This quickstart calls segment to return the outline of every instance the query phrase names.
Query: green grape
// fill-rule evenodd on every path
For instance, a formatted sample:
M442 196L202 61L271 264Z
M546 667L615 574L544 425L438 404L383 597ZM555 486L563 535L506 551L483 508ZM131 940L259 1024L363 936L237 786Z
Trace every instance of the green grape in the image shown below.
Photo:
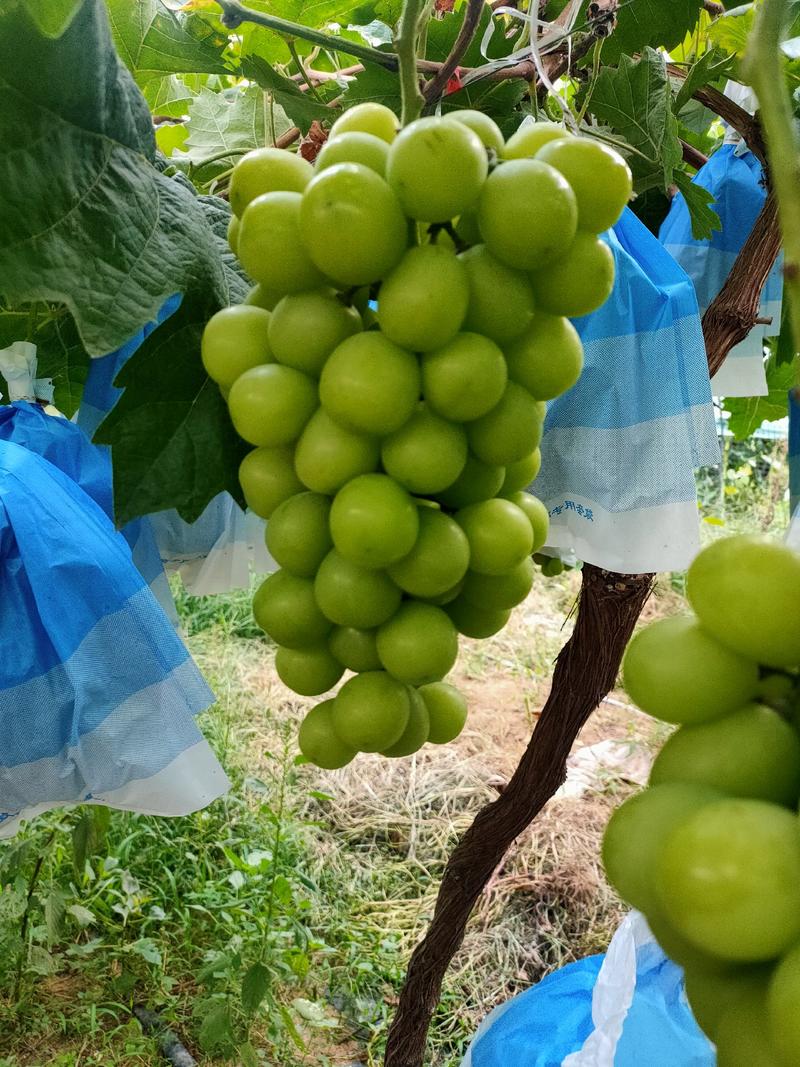
M382 755L391 758L398 758L410 755L421 749L428 739L430 728L430 718L426 704L415 688L408 687L408 694L410 705L410 713L408 723L399 740L391 747L382 751Z
M568 132L564 127L548 121L541 121L534 123L525 123L508 139L503 152L504 159L514 159L531 158L536 155L543 146L550 142L563 140L570 136Z
M236 430L243 439L256 446L276 446L293 442L299 435L318 406L317 391L312 379L296 370L276 364L267 364L249 369L236 380L230 390L228 404L231 419Z
M458 597L462 589L464 583L464 579L462 579L443 593L436 596L420 598L426 602L431 603L437 606L444 606L450 603Z
M488 172L487 154L480 138L463 123L435 117L426 117L413 122L402 130L390 149L387 167L387 179L399 200L406 215L414 219L429 222L444 222L458 216L476 202Z
M533 534L530 522L525 512L508 500L497 498L468 506L457 512L455 518L466 534L470 547L470 566L472 570L491 575L500 575L519 565L525 557L532 553Z
M363 630L374 629L392 616L400 606L401 592L385 573L358 566L339 554L336 550L332 550L321 564L314 583L314 589L318 605L326 617L335 625Z
M346 682L335 698L332 716L335 731L344 742L360 751L379 752L390 748L400 740L408 724L410 713L410 700L408 687L381 670L357 675Z
M455 225L455 231L458 237L467 245L472 245L479 244L482 240L478 225L477 210L473 207L463 212L459 217Z
M316 159L316 168L317 172L340 163L357 163L370 169L384 178L388 156L388 146L385 140L372 134L359 131L351 131L339 134L325 143Z
M210 377L220 385L229 389L241 374L254 367L271 362L273 358L268 339L268 329L271 317L269 312L258 307L240 305L224 308L213 315L204 328L201 345L201 355L204 366Z
M299 649L279 648L275 658L276 671L282 682L296 693L306 696L314 696L327 692L339 681L344 672L344 668L328 649L326 644Z
M416 686L440 680L452 669L458 655L458 637L454 625L442 609L433 605L410 600L403 603L394 616L380 627L377 634L377 648L383 666L387 672L397 679Z
M499 402L505 389L507 378L506 364L502 352L494 342L476 333L461 333L446 345L435 351L424 354L422 362L422 388L424 398L432 410L443 417L457 422L475 419L486 413Z
M565 566L562 560L557 557L548 557L541 565L542 574L547 577L556 577L562 574L565 570Z
M240 225L240 220L234 215L232 215L227 228L227 238L228 244L233 253L237 255L238 241L238 236Z
M533 533L533 551L537 552L546 543L549 530L549 514L543 502L530 493L520 491L507 495L507 498L524 512L530 521Z
M800 995L800 945L795 945L780 961L771 978L767 994L768 1027L773 1043L786 1064L795 1064L800 1062L800 1018L797 1011Z
M297 444L295 455L295 469L302 483L315 492L333 494L356 476L374 471L378 466L380 455L380 444L375 438L356 433L342 426L331 418L324 409L319 409L308 422Z
M571 322L566 318L539 311L526 331L505 349L509 377L523 386L538 400L545 401L555 398L568 390L577 382L583 367L583 348L578 334Z
M716 1067L792 1067L795 1061L782 1059L770 1037L766 992L762 989L759 995L751 989L735 997L720 1018L716 1032Z
M800 665L800 612L796 609L800 601L800 556L783 544L761 536L741 535L717 541L705 548L692 563L687 576L687 596L702 625L721 642L749 659L774 667L790 667Z
M658 887L655 881L656 865L667 839L674 829L705 804L720 799L720 794L710 787L688 783L673 783L653 786L629 798L614 811L607 825L602 844L602 858L608 880L627 903L644 912L648 917L660 915L661 909Z
M738 655L719 643L692 618L680 617L658 620L639 632L628 645L623 664L624 684L629 696L644 711L667 722L692 724L730 713L753 699L760 683L757 664Z
M535 567L531 558L527 556L522 562L504 574L492 576L473 571L467 572L461 591L462 597L478 606L500 611L510 609L525 600L532 587Z
M281 149L266 147L248 152L239 159L232 172L229 190L229 201L235 216L242 217L247 206L260 195L279 191L302 192L313 176L313 167L302 157Z
M475 133L486 148L494 150L498 154L502 154L504 147L504 139L498 126L490 117L482 112L471 109L460 109L446 112L442 117L449 121L457 121L468 127Z
M368 284L383 278L400 259L408 243L407 223L397 200L387 183L372 170L359 164L341 163L319 172L304 192L300 214L300 228L303 242L317 268L339 285L347 287Z
M381 450L381 458L385 471L411 492L417 494L428 494L438 492L453 484L464 468L467 457L467 435L463 427L443 419L421 404L418 409L402 427L384 439Z
M485 463L501 466L521 460L539 445L542 436L544 412L541 405L521 386L513 382L508 382L504 393L497 405L481 417L471 422L468 427L469 447L472 453Z
M466 270L469 289L469 302L463 328L467 331L485 335L499 345L504 346L523 334L534 318L535 307L532 288L526 274L502 263L482 244L476 244L458 257Z
M388 572L393 581L405 592L413 596L424 598L438 597L453 589L465 575L469 562L469 544L461 527L451 518L440 511L422 507L419 511L419 533L410 553L388 568Z
M693 970L705 973L716 973L731 966L718 958L703 952L679 934L660 913L651 912L647 917L647 922L659 945L667 956L688 972Z
M578 227L593 234L608 230L617 221L632 195L632 175L626 162L617 152L595 140L579 137L571 137L545 144L537 153L537 159L551 165L561 172L572 187L578 203Z
M538 447L527 456L505 467L505 477L498 494L507 497L514 493L528 488L535 480L541 468L541 453Z
M335 547L340 554L360 566L379 569L400 560L410 552L417 538L419 527L418 510L410 494L386 474L365 474L354 479L340 489L333 501L330 516L330 528Z
M691 969L686 971L685 980L686 993L695 1019L709 1038L714 1041L723 1014L741 997L748 999L758 999L764 994L771 971L770 967L758 966L727 967L721 970Z
M247 296L244 301L244 306L253 306L260 307L268 311L272 311L285 294L284 290L276 290L268 289L259 284L251 288Z
M592 234L578 232L568 250L553 265L533 271L531 278L537 307L556 316L583 316L599 308L608 298L613 290L615 270L613 254L608 246Z
M280 290L286 293L316 288L324 284L325 278L312 260L302 241L300 228L302 196L295 192L271 192L256 198L247 208L242 218L238 244L238 255L243 268L254 280L268 290Z
M467 274L458 257L451 251L437 244L412 247L382 282L378 299L377 319L382 333L396 344L413 351L430 351L448 343L459 331L466 315L469 293Z
M650 781L654 784L671 781L689 781L708 785L738 797L761 799L795 807L800 793L800 740L791 726L776 712L762 705L750 704L719 718L680 727L666 742L653 764Z
M780 673L775 674L767 674L760 679L756 690L756 695L761 701L770 705L782 708L789 703L795 695L798 681L797 677Z
M303 756L315 765L324 769L338 769L349 763L357 753L355 749L347 745L339 738L334 729L332 715L334 700L330 699L319 703L307 713L300 727L298 737L299 746Z
M535 270L545 267L562 257L575 236L577 228L577 203L571 187L558 171L546 164L530 159L514 159L497 167L485 182L478 205L478 219L481 235L490 252L504 264L518 269ZM580 285L587 281L581 277Z
M361 317L355 309L344 305L330 290L313 290L286 295L276 306L269 322L269 340L275 361L318 378L328 357L341 342L362 329Z
M414 356L378 333L366 332L354 336L341 343L328 359L320 379L320 398L323 406L333 419L355 430L374 435L387 435L399 429L413 413L419 400L421 382L419 364Z
M655 879L662 909L675 929L700 949L724 960L747 962L769 961L786 951L800 937L800 846L796 814L762 801L735 798L709 803L680 823L667 837L656 863Z
M445 507L457 509L495 497L504 481L505 467L489 465L468 454L464 468L456 481L445 490L438 493L437 498Z
M498 633L507 623L511 615L511 610L501 610L475 605L460 593L456 598L445 605L444 609L451 619L459 632L467 637L484 639Z
M445 744L455 739L462 731L466 721L468 710L466 700L456 687L444 682L435 682L421 686L418 691L425 703L429 714L429 731L428 742L435 744Z
M264 447L255 449L244 457L239 468L239 481L248 507L260 517L268 519L279 505L294 494L303 491L304 487L295 473L293 452L291 448L285 446L273 448Z
M377 137L390 144L394 141L398 131L399 124L396 116L389 108L378 103L366 102L354 106L345 111L336 121L331 128L329 140L333 140L343 134L351 132L367 133Z
M377 630L365 630L347 626L337 626L333 630L329 639L329 649L341 664L353 671L359 672L382 670L382 665L378 655L376 638Z
M322 561L333 546L328 524L330 509L330 500L322 494L311 492L301 492L287 499L274 510L266 529L266 545L271 555L280 567L300 577L313 577Z
M286 571L280 570L268 576L257 589L253 602L253 611L256 622L276 644L292 648L301 648L319 644L325 639L331 628L331 623L321 612L314 595L314 584L311 580L293 575Z

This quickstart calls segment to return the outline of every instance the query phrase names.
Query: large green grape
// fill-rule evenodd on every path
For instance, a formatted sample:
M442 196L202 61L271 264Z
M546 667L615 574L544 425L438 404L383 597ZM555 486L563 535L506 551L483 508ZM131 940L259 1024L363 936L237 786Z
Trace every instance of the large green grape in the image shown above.
M356 750L341 740L334 729L332 715L334 700L330 699L319 703L307 713L299 729L298 739L300 750L304 757L317 766L326 769L338 769L350 762L356 754Z
M355 430L374 435L386 435L400 428L412 414L419 399L421 382L419 364L414 356L378 333L370 331L353 336L340 344L327 361L320 379L320 397L323 407L337 421Z
M348 429L332 419L324 409L319 409L308 422L297 444L295 455L295 469L302 483L315 492L333 494L354 477L373 471L377 468L380 456L380 446L377 439Z
M444 682L434 682L423 686L418 690L427 707L429 715L429 741L434 744L445 744L456 738L461 732L465 724L468 710L465 698L454 686Z
M505 467L486 464L469 454L461 474L451 486L437 494L437 499L447 508L459 508L491 498L496 495L502 486L505 475Z
M302 196L295 192L271 192L258 197L250 203L242 217L238 243L238 255L244 269L254 280L265 288L289 293L321 286L326 280L312 260L301 239L300 222Z
M280 363L301 371L313 377L319 377L326 360L333 350L348 337L362 330L361 317L354 308L345 306L330 290L312 290L286 295L276 306L269 322L269 341L274 358Z
M204 328L201 345L201 357L206 370L210 377L223 387L230 388L241 374L254 367L271 362L273 357L268 339L268 331L271 317L269 312L259 307L240 305L221 309L211 318Z
M376 638L377 630L365 630L347 626L335 626L329 638L329 649L340 663L351 670L358 672L381 670L382 665L378 655Z
M797 666L800 661L800 556L783 544L765 537L742 535L717 541L705 548L692 563L687 576L687 596L702 625L721 642L749 659L775 667Z
M701 949L725 960L747 962L769 961L787 950L800 936L800 843L797 816L777 806L761 801L736 798L709 803L680 823L668 836L656 864L655 879L661 905L669 921L684 936Z
M765 989L758 991L752 988L737 995L722 1014L717 1024L715 1041L717 1067L794 1067L795 1061L782 1059L771 1039Z
M414 494L428 494L438 492L453 484L465 466L467 455L467 435L463 427L448 421L433 413L423 404L402 427L383 440L381 456L384 470Z
M583 367L583 350L579 335L570 321L564 317L551 315L539 310L526 331L505 349L509 377L523 386L538 400L545 401L555 398L568 390L577 382Z
M390 748L400 740L406 728L410 715L410 700L408 687L383 671L360 673L347 681L335 698L332 716L334 728L338 736L348 745L365 752L377 752Z
M467 274L459 258L450 250L437 244L412 247L382 282L378 299L377 317L381 330L389 339L402 347L415 351L431 351L451 341L461 327L467 311L469 288Z
M284 446L275 448L265 447L257 448L244 457L239 468L239 481L248 507L260 517L268 519L279 505L294 494L302 491L305 488L295 473L293 453L291 447Z
M498 494L507 497L517 492L527 489L535 480L541 468L541 451L537 448L527 456L516 462L506 466L504 480Z
M800 945L795 945L780 961L772 976L767 993L768 1025L773 1043L787 1065L800 1063L800 1017L797 1006L800 1002Z
M487 153L480 138L465 124L435 117L427 117L414 122L401 131L391 147L387 167L387 179L397 196L406 214L412 218L429 222L449 221L476 203L488 171Z
M496 405L502 397L507 381L506 365L501 351L494 342L476 333L461 333L445 346L424 355L422 363L422 387L425 400L434 411L445 418L455 421L467 421L478 418Z
M504 346L522 334L533 320L535 307L532 287L526 274L502 263L482 244L476 244L459 256L466 271L469 289L469 300L464 326L464 330L487 336L499 345Z
M257 623L277 644L291 648L301 648L316 645L323 641L331 629L331 623L321 612L314 595L314 584L311 580L293 575L280 569L267 577L259 587L253 601L253 612Z
M277 148L267 147L251 151L241 157L232 172L229 190L229 201L234 214L241 218L247 206L259 196L270 192L283 191L302 192L314 175L313 167L302 157Z
M524 123L508 140L503 151L504 158L512 159L533 158L548 142L559 141L570 136L564 127L548 121L542 121L534 123Z
M574 193L566 180L555 168L532 159L514 159L498 166L486 180L481 193L478 210L478 219L481 235L490 252L503 263L518 269L535 270L545 267L562 257L575 236L577 227L577 205Z
M552 141L539 149L536 158L551 165L561 172L570 184L578 201L578 228L593 233L599 233L611 227L618 219L632 195L632 175L626 162L617 152L595 140L579 137L572 137Z
M455 587L465 575L469 562L469 543L461 527L451 518L438 510L422 507L419 511L419 532L411 552L387 569L390 577L403 591L417 597L426 598L439 597Z
M403 757L417 752L428 740L430 729L430 719L427 706L417 690L409 686L407 691L410 705L410 713L408 722L404 731L399 740L389 748L382 751L382 755L391 758Z
M477 606L500 611L506 610L514 607L526 598L532 587L535 567L531 558L527 557L512 569L500 575L488 575L473 571L468 571L460 593L464 598Z
M296 693L307 696L319 695L328 691L338 682L344 672L343 666L329 651L327 643L298 649L286 648L279 648L276 654L275 661L276 670L282 682Z
M628 645L623 664L624 684L629 696L643 710L667 722L692 724L732 712L754 698L759 684L758 666L722 645L701 627L694 618L679 617L659 620L639 632Z
M460 594L456 598L446 604L444 609L451 619L459 632L467 637L485 639L497 633L504 628L510 617L511 613L510 609L493 609L483 606L478 606Z
M408 241L407 223L397 200L387 183L372 170L359 164L341 163L317 173L303 194L300 212L300 230L304 245L317 268L341 286L365 285L383 278L401 258Z
M439 607L412 600L403 603L395 615L377 630L377 648L383 666L393 677L415 686L441 680L452 668L458 655L458 639L455 627L445 612Z
M485 113L471 109L459 109L446 112L442 117L448 120L459 122L469 127L479 138L485 147L493 150L498 154L502 153L504 146L503 136L497 124Z
M277 290L269 289L259 284L251 288L244 301L244 306L253 306L258 307L271 312L277 304L286 294L284 290Z
M276 508L271 517L266 530L266 545L271 555L281 568L301 577L313 577L322 561L333 546L329 528L330 499L322 494L311 492L301 492L286 500Z
M366 102L355 105L344 112L334 123L331 129L329 139L333 140L346 133L353 132L367 133L377 137L390 144L395 140L399 125L396 115L386 106L375 102Z
M722 1015L741 997L748 999L763 998L771 971L770 966L751 966L726 967L721 970L711 970L694 968L687 970L685 977L686 992L694 1017L709 1038L714 1041Z
M657 862L668 836L684 820L695 813L705 804L720 798L719 792L709 787L690 783L672 783L651 787L631 797L616 809L608 823L602 845L602 857L607 877L623 899L649 916L661 912L660 900L655 879Z
M371 568L383 568L403 558L411 551L417 538L419 527L418 510L412 498L394 479L384 474L366 474L354 479L339 490L332 504L330 516L330 527L335 547L340 554L360 566Z
M614 258L609 246L592 234L578 232L567 252L552 265L534 271L531 276L537 307L557 316L583 316L595 310L603 304L612 292L614 283Z
M534 399L526 389L514 382L508 382L503 395L497 405L481 417L469 423L468 430L469 447L472 453L485 463L501 466L521 460L539 445L542 436L544 414L543 405Z
M287 444L297 439L318 406L317 390L313 380L299 371L276 364L267 364L249 369L236 380L230 390L228 404L232 422L240 436L249 443L260 446L275 446Z
M549 515L546 507L541 500L530 493L519 491L510 494L506 497L526 514L531 524L533 535L533 552L538 552L546 543L549 530Z
M471 505L458 511L455 518L466 534L470 547L470 569L489 575L500 575L516 567L532 552L533 534L529 519L523 511L508 500L498 498Z
M361 567L332 550L321 564L314 583L314 591L318 605L326 617L339 626L365 630L374 629L392 616L400 605L402 593L385 573Z
M316 160L316 168L318 172L340 163L356 163L367 167L383 177L385 174L388 156L388 146L385 140L372 134L360 131L350 131L339 134L328 140L323 146Z

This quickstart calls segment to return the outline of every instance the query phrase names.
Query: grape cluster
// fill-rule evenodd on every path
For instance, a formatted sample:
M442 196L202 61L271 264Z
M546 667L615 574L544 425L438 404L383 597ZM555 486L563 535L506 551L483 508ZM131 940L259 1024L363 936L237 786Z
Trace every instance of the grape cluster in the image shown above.
M685 968L687 996L700 1025L717 1046L719 1067L796 1067L800 1062L800 828L797 815L800 781L800 557L783 544L753 535L718 540L699 554L688 571L687 592L695 616L660 620L639 632L630 643L622 666L627 693L644 711L679 727L667 740L654 762L648 788L624 803L610 819L602 852L609 879L626 901L643 911L664 951Z
M565 316L586 314L607 298L613 283L613 257L596 235L616 220L631 193L630 171L617 153L546 122L519 131L506 145L494 121L473 110L420 119L398 133L395 115L380 104L362 104L339 117L314 167L298 156L268 147L245 155L232 172L230 244L255 285L244 304L219 311L207 324L201 345L205 368L224 393L235 429L253 448L240 465L240 481L248 506L268 521L266 543L280 569L263 582L254 599L255 619L278 646L275 665L282 680L300 695L324 695L349 671L355 672L335 696L311 709L298 736L305 757L324 768L343 767L359 750L401 756L457 736L466 718L466 702L454 687L442 681L456 661L459 633L481 639L498 632L532 587L534 554L547 539L548 515L542 503L524 490L538 474L545 403L574 385L584 356L576 331Z

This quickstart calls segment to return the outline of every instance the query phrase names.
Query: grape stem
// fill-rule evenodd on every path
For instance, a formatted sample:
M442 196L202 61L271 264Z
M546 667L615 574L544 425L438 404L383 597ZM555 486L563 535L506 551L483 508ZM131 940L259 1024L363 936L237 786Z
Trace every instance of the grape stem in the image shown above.
M420 88L416 51L422 23L428 8L425 0L405 0L394 39L394 45L399 67L401 95L401 125L406 126L420 116L425 101Z
M476 33L482 14L485 9L485 0L468 0L461 27L450 52L436 75L428 81L423 90L424 101L428 104L433 103L441 97L445 91L449 81L459 66Z
M790 21L791 3L787 0L765 0L758 12L745 57L744 70L759 100L759 115L768 153L771 181L777 202L778 217L783 237L785 259L784 282L788 297L789 315L796 349L800 348L800 143L794 124L791 102L785 83L781 43Z

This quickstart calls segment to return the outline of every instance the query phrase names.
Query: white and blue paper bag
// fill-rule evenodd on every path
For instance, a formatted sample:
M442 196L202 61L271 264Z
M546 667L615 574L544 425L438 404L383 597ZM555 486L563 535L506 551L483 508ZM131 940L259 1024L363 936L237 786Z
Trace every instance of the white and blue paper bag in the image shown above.
M720 460L704 342L694 289L688 276L638 218L627 208L614 228L602 236L614 254L616 275L613 294L596 312L573 321L584 344L585 366L577 385L549 404L542 443L542 470L531 490L544 501L550 516L549 548L611 570L632 573L685 568L699 549L699 529L694 469Z

